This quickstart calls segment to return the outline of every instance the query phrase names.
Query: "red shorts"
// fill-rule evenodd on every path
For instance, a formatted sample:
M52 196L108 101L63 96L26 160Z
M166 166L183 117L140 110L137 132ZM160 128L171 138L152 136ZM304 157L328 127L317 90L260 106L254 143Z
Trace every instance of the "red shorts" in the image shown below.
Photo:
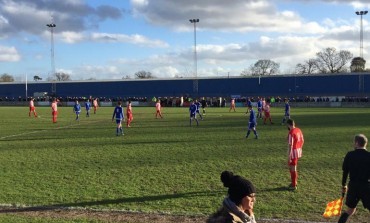
M58 115L58 111L52 111L52 116L57 116Z
M127 119L132 120L133 118L133 114L132 113L128 113L126 114L127 118Z
M35 107L30 107L30 111L35 111Z
M289 160L288 165L291 166L297 166L298 162L298 161L297 157L296 159L293 159Z
M270 112L264 112L264 116L267 118L271 117L270 116Z

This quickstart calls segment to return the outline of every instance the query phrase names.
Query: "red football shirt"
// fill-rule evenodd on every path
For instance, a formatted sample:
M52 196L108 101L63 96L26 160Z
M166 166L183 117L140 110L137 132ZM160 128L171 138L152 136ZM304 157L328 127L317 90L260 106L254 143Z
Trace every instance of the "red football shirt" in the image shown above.
M290 147L290 153L289 155L290 159L296 159L301 157L302 155L302 148L304 143L304 139L302 131L298 128L294 128L290 130L288 136L288 143Z

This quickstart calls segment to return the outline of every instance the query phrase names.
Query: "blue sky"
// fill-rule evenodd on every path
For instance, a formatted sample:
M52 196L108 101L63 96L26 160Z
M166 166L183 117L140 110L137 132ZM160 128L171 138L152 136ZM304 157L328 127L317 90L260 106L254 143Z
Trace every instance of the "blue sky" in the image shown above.
M52 16L56 26L54 30L54 58L56 72L63 72L69 74L72 80L134 78L135 73L142 70L151 72L156 78L190 77L194 76L194 28L188 19L199 18L197 25L197 72L199 77L222 76L239 76L241 72L260 59L270 59L280 64L280 74L292 73L296 65L314 57L316 53L328 47L333 47L338 50L347 50L359 57L360 18L354 11L370 9L370 1L330 0L260 0L256 1L246 0L106 0L0 0L0 74L6 73L12 75L18 81L24 81L26 75L31 80L36 74L45 80L51 75L50 32L46 24L51 23ZM368 60L370 43L369 22L368 14L363 17L364 39L364 59Z

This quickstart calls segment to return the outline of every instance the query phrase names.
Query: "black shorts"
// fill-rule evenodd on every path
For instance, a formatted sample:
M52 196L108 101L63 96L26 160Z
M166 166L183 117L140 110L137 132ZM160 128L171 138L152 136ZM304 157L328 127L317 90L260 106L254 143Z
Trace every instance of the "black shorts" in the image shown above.
M356 208L356 207L360 200L362 201L364 208L368 209L370 212L370 183L365 183L349 182L347 195L345 204L350 208Z

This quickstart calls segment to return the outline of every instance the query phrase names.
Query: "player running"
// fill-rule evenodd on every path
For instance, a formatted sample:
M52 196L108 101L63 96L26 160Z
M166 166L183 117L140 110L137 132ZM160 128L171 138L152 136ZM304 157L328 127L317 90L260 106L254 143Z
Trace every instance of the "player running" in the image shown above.
M190 118L190 125L191 127L192 123L193 118L196 122L198 127L199 125L199 123L197 119L196 114L197 107L194 102L192 102L189 108Z
M122 125L122 121L124 121L124 115L122 106L122 102L120 101L118 101L117 105L114 110L112 118L112 123L115 118L117 126L116 131L116 136L119 136L119 134L124 135Z
M304 139L303 134L301 130L295 126L295 124L294 120L290 119L288 119L286 123L289 131L288 138L288 164L291 177L291 183L288 188L288 189L292 190L296 190L297 188L298 173L297 171L298 159L301 158L302 154L302 150L304 142Z
M285 112L284 117L282 121L282 125L284 125L286 120L290 119L290 108L289 101L286 97L285 100Z
M52 112L52 119L53 123L57 123L57 119L58 111L57 107L59 106L57 106L58 100L55 98L54 98L51 104Z
M127 122L127 127L131 127L130 125L133 119L132 106L131 102L129 99L126 110Z
M85 102L86 116L86 117L90 117L90 114L91 104L89 99L88 98Z
M74 111L76 115L76 119L74 120L79 121L79 116L81 111L81 107L78 100L77 101L76 99L75 104L73 108L73 113Z
M249 105L248 108L250 114L249 119L248 130L246 136L246 138L248 138L250 134L250 131L253 130L255 137L255 139L258 139L258 134L256 130L257 123L256 119L255 112L253 109L252 105Z
M162 119L163 117L161 111L161 104L159 99L158 99L155 106L156 106L156 119L157 119L159 115Z
M31 112L33 112L35 119L37 116L37 115L34 104L34 98L31 98L29 104L29 117L31 117Z

